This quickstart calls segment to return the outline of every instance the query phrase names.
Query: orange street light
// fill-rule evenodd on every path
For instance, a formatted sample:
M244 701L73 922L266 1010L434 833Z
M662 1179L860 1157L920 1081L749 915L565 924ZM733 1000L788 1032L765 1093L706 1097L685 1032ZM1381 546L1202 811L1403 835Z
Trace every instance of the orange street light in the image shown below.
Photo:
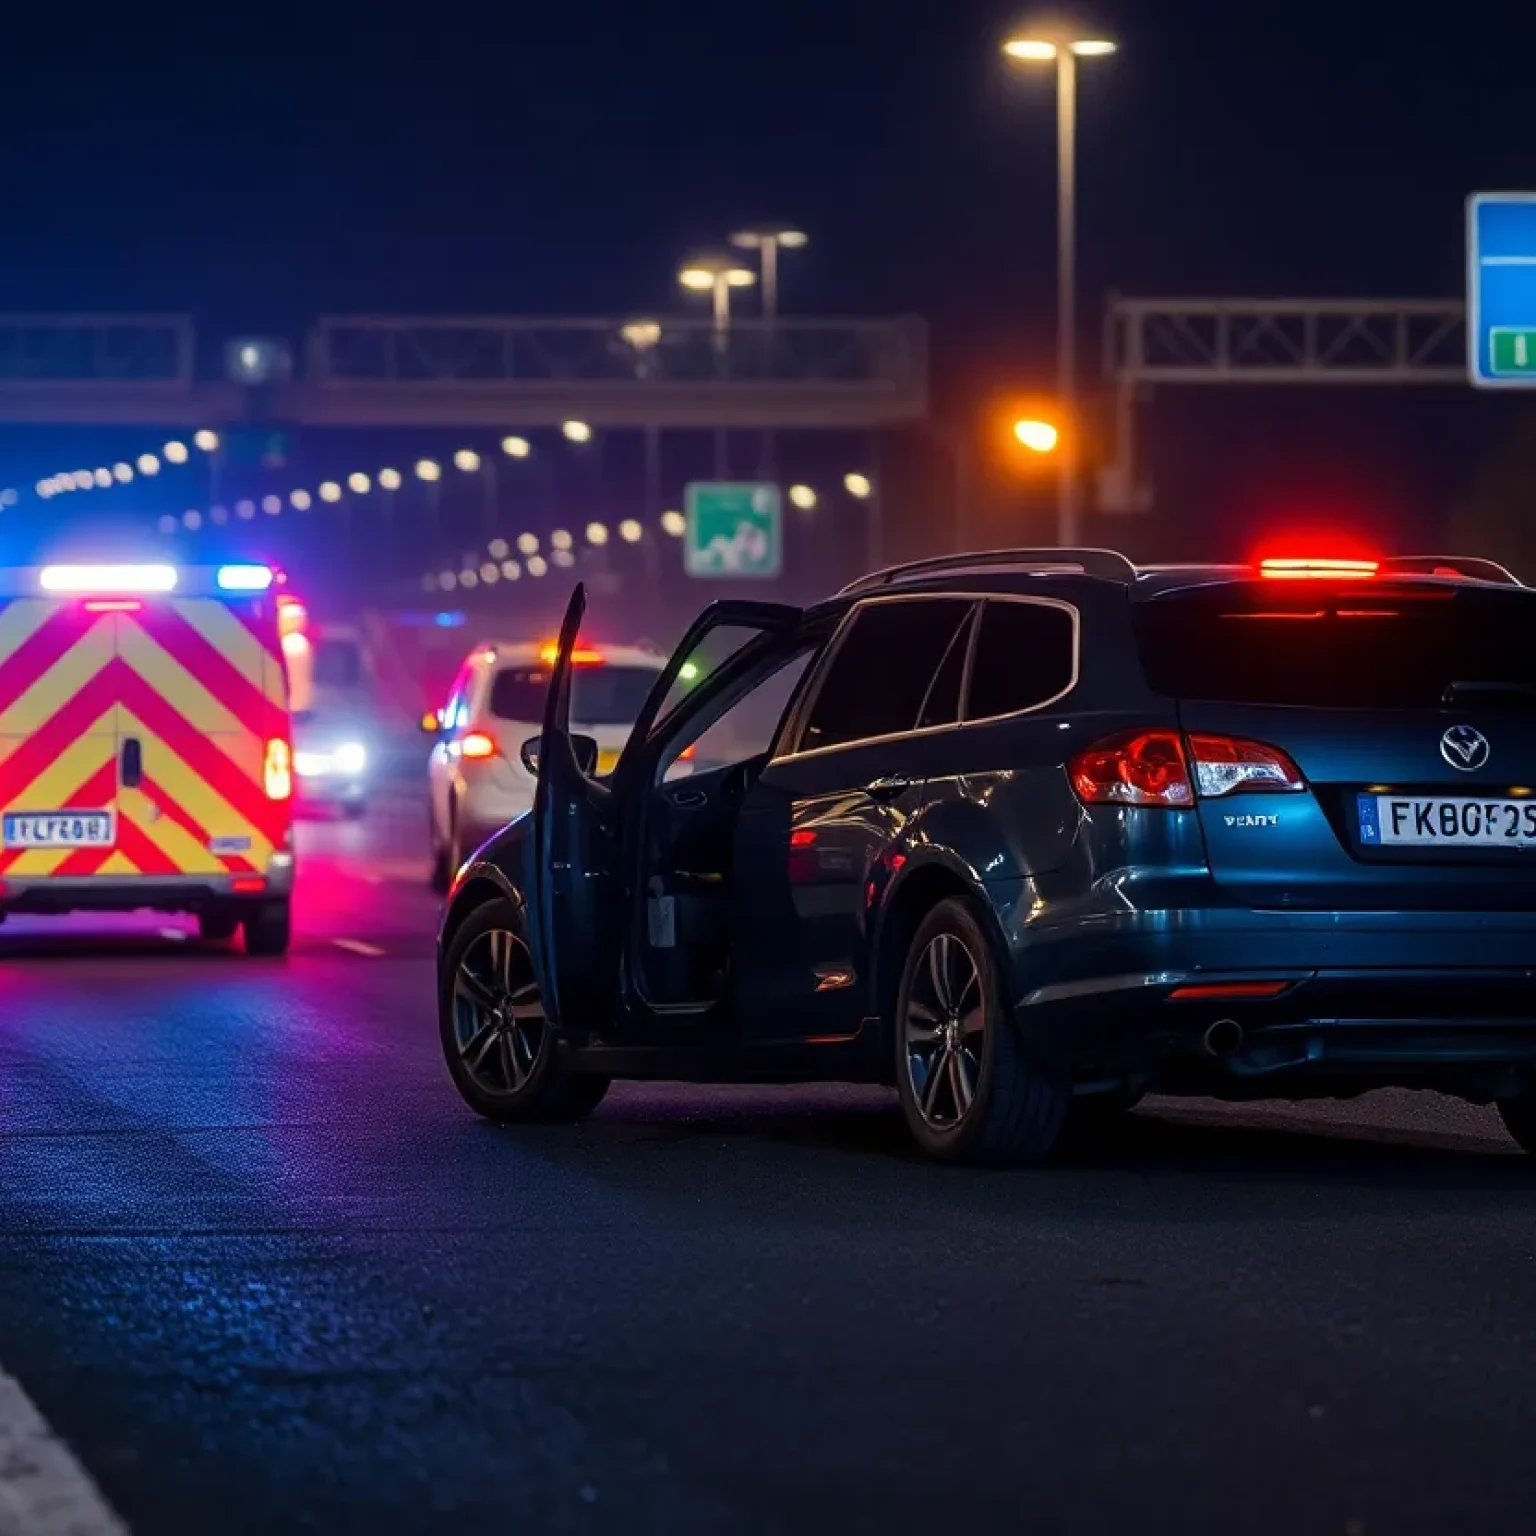
M1060 435L1058 428L1051 422L1040 419L1025 418L1013 421L1012 433L1018 443L1031 452L1043 455L1053 453L1059 447Z

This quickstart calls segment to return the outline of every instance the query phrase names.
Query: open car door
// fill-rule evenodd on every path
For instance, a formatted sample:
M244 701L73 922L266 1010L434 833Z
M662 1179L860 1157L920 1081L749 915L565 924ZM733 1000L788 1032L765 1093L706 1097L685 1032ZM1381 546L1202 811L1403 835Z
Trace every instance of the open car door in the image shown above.
M614 796L610 787L592 776L593 762L585 762L570 729L573 653L585 609L585 585L576 584L561 627L549 683L539 748L530 835L524 844L523 888L527 896L530 945L547 1018L567 1029L600 1026L615 1004L622 925L614 853Z
M773 603L734 601L712 603L687 631L644 703L611 780L595 778L592 745L571 736L570 717L574 650L585 607L584 587L576 586L562 626L549 683L532 814L532 835L524 844L523 884L529 900L530 941L547 1016L564 1028L609 1035L621 1010L620 979L626 934L641 914L638 880L648 805L662 748L653 733L675 738L694 722L727 707L764 648L800 625L801 609ZM743 641L694 686L684 671L716 631L741 632Z

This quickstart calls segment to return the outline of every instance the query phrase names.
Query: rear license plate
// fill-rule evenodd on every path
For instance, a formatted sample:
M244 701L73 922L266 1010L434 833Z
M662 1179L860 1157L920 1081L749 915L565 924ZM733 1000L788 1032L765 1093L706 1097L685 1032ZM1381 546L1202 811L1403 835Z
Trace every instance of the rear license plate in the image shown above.
M39 848L112 847L115 843L115 813L107 811L91 812L6 813L0 832L5 848Z
M1365 845L1460 848L1536 848L1536 801L1491 797L1485 798L1362 794L1357 797L1361 840Z
M597 763L597 774L604 775L611 773L615 767L620 755L617 750L604 750L599 752Z

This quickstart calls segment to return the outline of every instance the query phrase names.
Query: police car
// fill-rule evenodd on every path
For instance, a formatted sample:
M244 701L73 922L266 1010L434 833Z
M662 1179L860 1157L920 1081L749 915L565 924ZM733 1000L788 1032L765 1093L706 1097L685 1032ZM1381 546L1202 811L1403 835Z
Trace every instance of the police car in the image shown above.
M275 572L264 564L182 568L166 564L58 565L0 570L0 914L149 909L196 914L203 939L227 942L242 927L247 954L277 956L288 949L294 858L291 841L292 753L287 688L276 619Z

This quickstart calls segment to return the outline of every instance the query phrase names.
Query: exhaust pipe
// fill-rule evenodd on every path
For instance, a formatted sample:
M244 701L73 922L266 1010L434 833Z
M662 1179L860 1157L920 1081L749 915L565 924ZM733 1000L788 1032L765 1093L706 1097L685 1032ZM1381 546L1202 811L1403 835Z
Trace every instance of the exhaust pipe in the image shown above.
M1202 1045L1208 1055L1218 1058L1231 1056L1241 1048L1245 1037L1243 1028L1236 1020L1222 1019L1211 1024L1202 1036Z

